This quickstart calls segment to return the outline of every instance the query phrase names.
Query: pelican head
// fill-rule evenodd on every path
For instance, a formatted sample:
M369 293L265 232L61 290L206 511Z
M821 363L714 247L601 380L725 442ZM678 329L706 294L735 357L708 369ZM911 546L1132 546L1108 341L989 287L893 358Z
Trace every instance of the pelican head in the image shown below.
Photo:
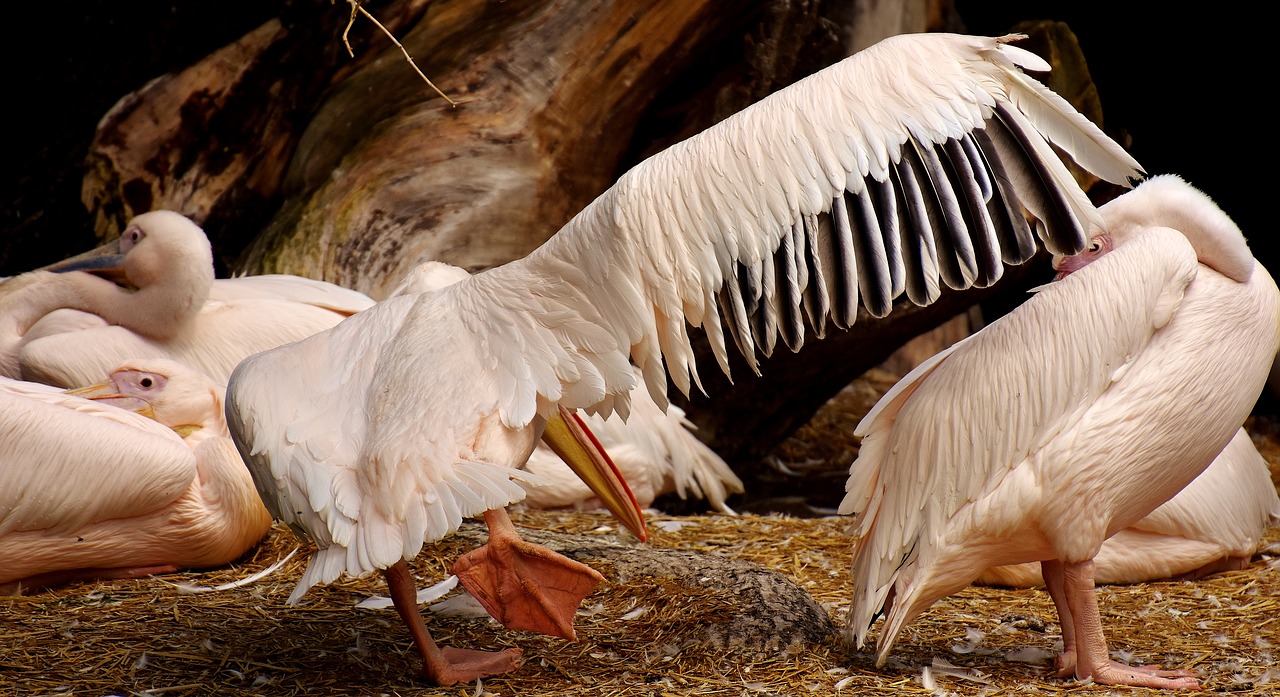
M104 382L67 392L85 398L107 403L145 415L171 428L185 438L198 431L211 435L228 435L223 406L223 388L187 366L171 360L151 358L126 361L116 368Z
M87 286L95 300L90 310L117 324L152 338L166 339L176 335L198 312L208 298L214 279L214 269L210 243L202 229L183 215L172 211L157 210L134 217L119 238L97 248L43 268L54 273L85 272L110 281L114 285L100 284Z

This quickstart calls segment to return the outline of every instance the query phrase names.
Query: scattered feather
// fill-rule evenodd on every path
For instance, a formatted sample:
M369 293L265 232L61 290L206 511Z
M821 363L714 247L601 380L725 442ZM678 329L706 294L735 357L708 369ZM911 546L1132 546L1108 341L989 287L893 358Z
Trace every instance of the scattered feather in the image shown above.
M418 604L423 605L442 597L458 585L458 577L451 575L443 581L427 588L419 589L416 598ZM356 608L371 609L379 609L393 606L393 600L386 596L377 595L368 598L356 604Z
M652 523L652 527L656 528L664 532L674 533L691 524L687 521L675 520L660 520Z
M186 584L173 584L181 593L199 593L223 591L245 586L273 573L280 568L294 556L300 548L294 547L284 558L264 569L243 579L212 586L198 586Z
M619 619L628 620L636 619L644 615L649 609L648 607L642 606L634 609L622 615Z
M1026 663L1041 663L1051 660L1056 657L1057 652L1033 646L1028 646L1006 653L1004 656L1007 660Z
M434 613L445 617L466 618L486 618L490 615L480 602L468 593L464 592L431 605L427 609Z

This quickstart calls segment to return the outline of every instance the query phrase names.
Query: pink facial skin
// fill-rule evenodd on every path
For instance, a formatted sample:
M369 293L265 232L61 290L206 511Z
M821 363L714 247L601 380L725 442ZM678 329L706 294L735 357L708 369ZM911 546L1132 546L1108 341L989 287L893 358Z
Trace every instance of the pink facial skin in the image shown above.
M1055 260L1054 267L1057 272L1053 280L1057 281L1087 265L1111 251L1114 247L1111 235L1103 234L1092 238L1088 247L1081 253Z

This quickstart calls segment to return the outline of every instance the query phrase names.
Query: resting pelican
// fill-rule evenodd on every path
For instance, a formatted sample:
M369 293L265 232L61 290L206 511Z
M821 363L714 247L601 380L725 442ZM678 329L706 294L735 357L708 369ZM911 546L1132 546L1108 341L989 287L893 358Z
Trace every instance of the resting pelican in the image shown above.
M1240 429L1204 472L1154 512L1105 541L1095 559L1095 584L1123 584L1167 580L1191 580L1224 571L1247 569L1267 530L1280 522L1280 501L1266 462L1244 429ZM1044 586L1039 564L1026 563L986 569L974 583L1014 587Z
M186 217L172 211L158 210L136 216L118 239L91 252L5 281L0 287L0 374L65 387L77 387L97 379L127 358L168 358L182 362L223 384L237 363L245 356L308 336L374 304L371 297L333 284L291 275L273 275L215 280L210 243L203 230Z
M272 523L226 430L221 386L173 361L151 359L125 362L104 383L68 393L46 385L0 378L0 534L0 593L19 593L83 579L133 578L187 568L205 568L229 563L259 542Z
M1095 559L1106 538L1140 521L1203 472L1239 430L1259 396L1280 342L1280 294L1266 269L1254 260L1239 229L1206 195L1175 176L1161 174L1100 208L1103 220L1084 257L1060 262L1075 271L1047 286L1013 312L919 366L889 391L856 428L863 439L839 512L857 515L853 569L855 593L847 630L861 647L876 615L886 613L877 644L877 663L882 664L902 627L937 600L968 585L990 566L1039 561L1059 615L1064 643L1058 673L1102 683L1195 689L1192 672L1128 666L1110 662L1094 593Z
M232 433L270 509L319 543L294 597L316 582L399 568L428 542L449 534L465 516L485 515L491 524L526 493L509 480L527 460L544 425L564 408L627 416L637 365L651 398L665 409L667 377L686 395L698 380L687 325L700 327L710 339L720 367L728 372L725 327L754 370L757 344L768 354L779 334L791 349L800 347L806 317L818 334L829 317L840 328L853 323L861 301L873 314L884 315L902 292L915 303L931 302L944 283L958 288L995 281L1004 262L1021 263L1036 250L1026 210L1051 251L1072 254L1085 246L1085 225L1102 220L1048 142L1053 140L1084 168L1118 184L1142 174L1138 164L1083 116L1019 69L1048 70L1046 62L1004 39L922 33L893 37L803 80L636 166L530 255L429 292L393 296L311 338L250 357L231 375L227 406ZM467 681L512 669L514 661L482 665L443 657L422 627L414 636L432 682ZM400 612L407 622L421 622L406 593Z

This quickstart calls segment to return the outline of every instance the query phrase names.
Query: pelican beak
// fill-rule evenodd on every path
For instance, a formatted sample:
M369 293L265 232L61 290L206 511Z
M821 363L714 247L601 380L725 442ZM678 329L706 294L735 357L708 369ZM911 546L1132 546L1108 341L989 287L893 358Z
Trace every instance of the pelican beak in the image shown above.
M105 402L114 406L136 412L148 418L155 419L155 414L150 403L137 397L121 394L117 386L112 381L107 381L76 389L66 390L66 394L77 396L95 401Z
M125 256L121 253L119 239L83 253L43 267L42 270L57 273L63 273L73 271L82 271L100 276L121 285L128 285L124 269L124 262Z
M560 405L558 414L549 420L542 437L547 444L601 500L614 516L641 541L647 541L647 533L642 512L633 494L613 462L586 425L576 413Z

